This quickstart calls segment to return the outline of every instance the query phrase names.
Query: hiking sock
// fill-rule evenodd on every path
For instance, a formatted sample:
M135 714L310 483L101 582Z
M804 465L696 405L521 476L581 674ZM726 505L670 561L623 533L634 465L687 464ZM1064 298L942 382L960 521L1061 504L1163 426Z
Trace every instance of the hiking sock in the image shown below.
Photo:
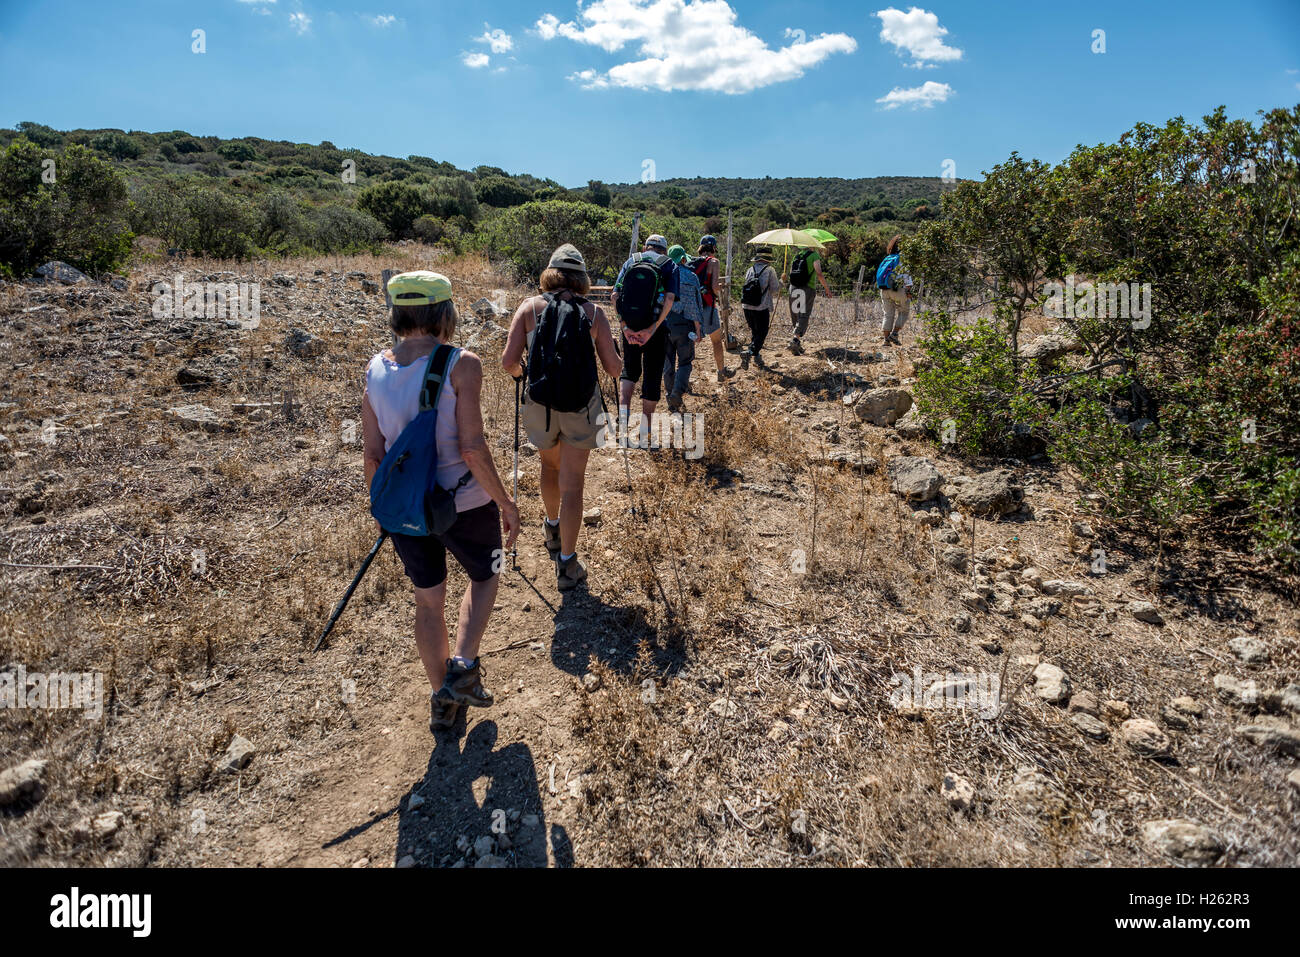
M560 560L562 563L567 561L573 558L576 554L576 552L567 555L563 554L560 555Z
M554 528L558 528L560 523L558 518L553 520L548 517L544 519L549 527Z
M451 662L459 668L466 670L471 669L474 665L474 661L466 659L464 657L457 655L452 655Z

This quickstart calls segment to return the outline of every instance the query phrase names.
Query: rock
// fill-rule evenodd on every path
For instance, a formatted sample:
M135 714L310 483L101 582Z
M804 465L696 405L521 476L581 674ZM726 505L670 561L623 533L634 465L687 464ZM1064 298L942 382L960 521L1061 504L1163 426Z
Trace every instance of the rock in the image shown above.
M1171 746L1170 738L1153 722L1148 719L1138 718L1124 721L1121 727L1121 736L1124 744L1136 753L1148 757L1163 757L1169 754Z
M362 281L361 285L363 293L378 294L380 291L379 283L375 281L366 279Z
M1023 502L1024 493L1011 470L997 469L971 478L968 482L960 483L951 493L952 500L968 513L979 517L996 518L1017 511Z
M185 406L169 408L167 413L175 418L184 430L199 430L211 433L216 433L233 430L233 422L223 418L207 406L200 404L191 404Z
M478 859L473 867L477 868L505 868L510 865L507 858L491 854L486 854Z
M918 525L935 528L943 524L943 518L942 514L939 510L932 508L919 508L912 513L912 518Z
M256 755L256 748L250 741L237 734L232 739L225 753L218 763L218 770L225 773L234 773L246 767Z
M281 272L273 275L273 284L284 287L292 287L296 285L296 279L293 275Z
M928 427L920 417L917 409L914 407L909 410L894 423L895 430L899 436L905 439L916 440L924 439L929 433Z
M961 542L961 536L955 529L949 528L934 528L931 532L931 537L932 541L943 544L956 545Z
M466 343L465 349L484 355L498 353L503 349L508 336L508 330L490 320L486 320L478 330L471 335Z
M1049 366L1058 359L1068 354L1084 352L1084 348L1079 342L1059 333L1046 333L1021 346L1020 353L1024 359L1039 363L1043 367Z
M1156 625L1164 625L1164 620L1155 606L1148 601L1139 600L1128 603L1127 611L1137 620Z
M857 418L878 426L890 426L904 416L913 405L912 395L905 390L897 388L876 388L868 391L858 398L853 407Z
M1041 591L1048 595L1059 595L1063 597L1077 597L1091 594L1091 590L1088 586L1081 583L1061 580L1048 580L1041 583Z
M909 500L919 502L931 500L937 495L943 483L943 478L933 462L927 458L900 456L889 460L887 467L891 490Z
M1187 696L1181 696L1174 699L1170 702L1168 707L1172 710L1189 717L1198 718L1202 717L1204 713L1204 706L1194 698Z
M1195 822L1184 819L1163 819L1144 823L1142 827L1143 839L1153 852L1169 857L1196 863L1212 863L1224 853L1225 848L1221 840L1205 827Z
M1036 598L1026 603L1025 610L1029 615L1041 620L1046 620L1057 614L1061 606L1061 602L1048 598Z
M507 310L486 297L482 297L471 305L471 309L480 319L485 321L502 317L507 314Z
M540 820L538 815L534 813L530 813L522 815L521 820L521 824L523 828L531 828L537 826Z
M1127 702L1115 700L1108 700L1103 703L1102 707L1105 717L1114 720L1128 720L1131 716L1131 709Z
M1069 720L1074 727L1087 737L1103 742L1109 740L1109 731L1104 723L1094 715L1080 711L1070 715Z
M1275 713L1287 712L1300 714L1300 685L1290 684L1281 689L1268 691L1261 697L1261 703L1265 709Z
M1220 673L1213 676L1213 685L1218 696L1226 703L1234 706L1246 708L1253 708L1259 700L1259 693L1257 685L1253 680L1243 681L1225 673Z
M418 809L425 803L425 799L418 793L413 793L409 798L407 807L409 812Z
M60 261L49 261L36 268L35 273L43 278L69 284L84 282L89 282L89 277L67 263Z
M1300 732L1283 719L1260 715L1252 724L1236 727L1235 732L1258 746L1275 750L1282 754L1294 757L1300 757Z
M76 840L84 842L96 842L109 839L120 829L125 819L124 813L120 811L108 811L95 816L82 819L74 826L73 835Z
M735 716L738 713L739 709L735 702L725 698L717 698L709 706L709 711L721 717L728 718Z
M951 808L957 811L966 811L973 805L975 790L972 784L964 778L951 772L944 775L941 785L941 793Z
M972 618L968 613L962 612L958 612L953 614L949 620L950 627L958 633L965 633L969 632L972 626Z
M582 518L584 525L591 526L596 526L601 523L602 515L602 510L599 508L594 508L584 511Z
M791 661L793 657L793 649L788 645L781 642L775 642L768 648L768 657L774 663L783 663Z
M1247 665L1263 664L1269 661L1270 655L1267 647L1263 641L1256 637L1247 635L1242 635L1228 641L1228 647L1239 660Z
M483 835L474 841L473 845L473 849L475 856L481 858L491 853L494 845L493 838L489 835Z
M322 340L299 328L295 327L290 330L285 339L284 346L289 353L300 358L312 358L320 356L324 351L325 345Z
M465 835L461 835L457 837L456 846L457 850L462 854L468 852L472 845L470 839Z
M39 802L44 795L44 781L45 771L48 762L44 760L30 759L0 773L0 808L22 802Z
M1095 695L1087 691L1081 691L1076 693L1070 698L1067 709L1068 713L1084 713L1096 717L1100 715L1100 705Z
M1060 703L1068 698L1070 689L1070 683L1064 672L1058 666L1048 663L1040 663L1034 670L1033 674L1035 682L1034 691L1037 696L1050 703Z
M598 675L590 672L582 676L582 684L584 689L589 693L597 691L601 686L602 682Z
M1061 808L1064 803L1050 779L1035 768L1031 767L1021 767L1016 773L1009 791L1010 800L1021 810L1027 813L1037 815L1048 814Z
M400 858L394 866L399 869L408 869L416 867L416 861L413 855L407 854Z
M836 450L827 454L824 460L827 463L845 467L864 474L874 474L878 468L878 464L876 460L868 455L864 455L848 450Z
M969 568L969 551L956 545L944 545L939 557L945 566L959 573L965 573Z

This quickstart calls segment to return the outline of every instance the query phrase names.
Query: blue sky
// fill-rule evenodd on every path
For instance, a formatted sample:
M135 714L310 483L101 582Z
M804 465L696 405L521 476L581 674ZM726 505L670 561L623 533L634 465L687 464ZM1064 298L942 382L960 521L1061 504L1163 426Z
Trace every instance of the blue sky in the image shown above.
M0 0L0 126L28 119L60 128L184 129L199 134L321 142L399 156L421 153L468 168L482 163L553 178L566 185L639 180L650 159L657 177L940 175L950 159L958 176L974 176L1012 152L1058 162L1078 143L1111 141L1137 121L1160 122L1176 114L1195 119L1222 103L1233 117L1300 102L1300 4L1296 0L1057 2L872 3L776 0L480 0L454 3L399 0L215 0L124 3L60 0L24 4ZM206 53L193 53L193 30L203 30ZM1094 30L1104 30L1105 53L1094 53Z

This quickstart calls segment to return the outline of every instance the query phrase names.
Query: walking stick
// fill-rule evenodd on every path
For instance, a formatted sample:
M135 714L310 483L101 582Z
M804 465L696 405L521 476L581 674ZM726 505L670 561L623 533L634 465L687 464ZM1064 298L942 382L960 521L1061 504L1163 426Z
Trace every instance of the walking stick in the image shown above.
M520 441L519 435L521 378L515 378L514 442L513 493L512 497L517 507ZM512 571L518 569L517 560L517 539L515 544L512 548Z
M364 559L355 577L336 606L324 629L313 647L313 652L317 651L334 626L341 615L353 593L358 586L389 534L387 531L382 531L370 551Z

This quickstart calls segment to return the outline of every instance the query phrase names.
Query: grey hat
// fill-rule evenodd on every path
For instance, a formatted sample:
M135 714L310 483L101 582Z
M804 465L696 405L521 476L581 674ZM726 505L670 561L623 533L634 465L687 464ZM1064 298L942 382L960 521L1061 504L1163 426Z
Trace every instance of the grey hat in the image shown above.
M759 261L770 262L773 256L773 250L771 246L761 245L756 248L754 257L755 261Z
M665 237L657 234L653 234L645 240L645 247L659 249L666 253L668 249L668 243Z
M548 268L554 268L585 273L586 269L585 261L580 251L574 245L566 243L558 247L552 254L549 261Z

